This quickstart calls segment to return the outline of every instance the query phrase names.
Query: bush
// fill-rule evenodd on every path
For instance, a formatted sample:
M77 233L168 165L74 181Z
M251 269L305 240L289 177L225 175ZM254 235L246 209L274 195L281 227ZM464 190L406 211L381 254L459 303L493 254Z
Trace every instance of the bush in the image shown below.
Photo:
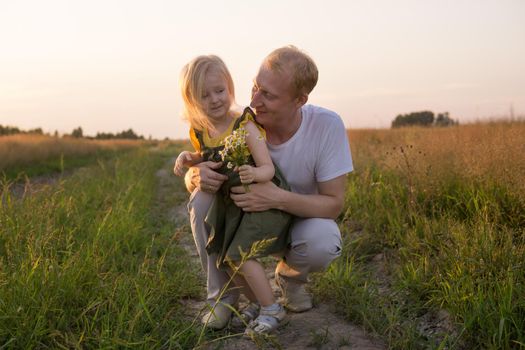
M392 122L391 127L395 128L407 126L422 126L426 127L435 126L450 126L458 124L458 122L450 118L448 112L440 113L435 117L433 112L429 111L421 111L419 112L412 112L408 114L402 115L398 115Z

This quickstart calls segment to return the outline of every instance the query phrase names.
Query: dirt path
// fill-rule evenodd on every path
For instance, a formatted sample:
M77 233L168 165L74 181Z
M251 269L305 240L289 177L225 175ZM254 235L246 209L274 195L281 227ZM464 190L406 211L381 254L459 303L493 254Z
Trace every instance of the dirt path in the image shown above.
M37 176L31 178L27 178L23 181L19 181L15 183L9 183L9 185L5 184L3 188L0 188L0 195L2 195L4 191L9 191L11 197L17 199L21 198L25 196L32 195L45 189L49 186L55 185L64 175L56 174L47 175Z
M198 349L223 349L242 350L266 348L283 349L321 349L325 350L332 349L377 350L386 349L386 346L366 333L363 329L346 321L333 312L333 308L330 304L321 303L316 305L313 309L303 313L288 313L288 322L277 331L271 341L267 341L263 344L255 344L252 340L244 339L239 335L235 335L227 339L204 344ZM176 207L170 209L168 215L174 223L182 224L188 224L186 201ZM180 242L185 249L196 266L200 265L192 236L188 234L181 237ZM167 170L168 166L156 172L159 179L159 190L168 189L170 180L173 175ZM187 316L194 317L203 307L203 300L189 300L187 305L192 315ZM271 280L272 286L276 297L280 297L280 292L273 282L273 272L274 264L268 264L266 271ZM217 337L224 337L232 334L223 332ZM170 164L173 164L173 160L169 160Z

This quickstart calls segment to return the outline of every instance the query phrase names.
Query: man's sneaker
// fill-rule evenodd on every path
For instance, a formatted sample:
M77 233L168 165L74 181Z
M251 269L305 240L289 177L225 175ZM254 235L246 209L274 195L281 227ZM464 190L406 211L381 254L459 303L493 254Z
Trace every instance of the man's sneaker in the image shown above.
M312 301L312 297L306 290L305 285L307 284L292 281L276 273L275 276L275 281L281 290L282 294L281 302L287 309L293 312L303 312L309 310L313 307Z
M218 330L224 328L228 323L230 319L232 312L232 306L221 302L218 302L202 317L201 322L205 327Z
M251 302L240 311L239 310L239 314L234 314L231 321L230 325L232 329L242 329L246 328L248 324L258 316L260 311L260 307L258 303Z
M261 309L258 317L251 321L246 328L244 333L244 337L253 338L255 335L266 334L270 333L278 328L286 316L286 311L282 305L278 305L278 309L274 311L269 311L262 308Z

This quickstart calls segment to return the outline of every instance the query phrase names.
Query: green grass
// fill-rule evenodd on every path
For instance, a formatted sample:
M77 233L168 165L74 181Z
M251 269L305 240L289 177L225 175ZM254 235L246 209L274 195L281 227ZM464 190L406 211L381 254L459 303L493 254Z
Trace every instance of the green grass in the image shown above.
M180 179L175 179L168 185L177 190L159 193L156 173L174 153L174 149L154 151L145 148L123 154L81 170L40 192L20 198L12 198L8 190L3 192L0 210L0 340L3 348L164 348L187 349L194 345L199 335L199 331L180 303L181 299L199 295L202 286L185 253L176 243L180 234L189 234L186 224L169 222L165 213L185 197Z
M370 166L349 176L345 213L339 219L345 240L344 255L332 265L327 273L318 278L315 289L318 296L334 300L347 317L364 325L384 338L391 348L402 349L440 348L446 346L453 349L517 349L525 347L525 213L524 200L511 189L490 181L473 182L454 177L443 179L431 186L424 186L396 173ZM441 311L447 312L452 329L440 330L434 334L421 331L421 322L425 317ZM382 254L382 263L378 264L372 257ZM378 272L380 264L384 271Z
M80 166L65 159L52 171L84 167L35 194L14 198L7 189L11 179L16 179L21 169L4 178L4 189L0 203L0 348L163 348L188 349L203 341L217 339L217 334L204 334L180 302L187 298L202 298L203 283L178 242L179 236L191 234L185 221L172 222L168 215L169 210L187 198L180 179L173 177L161 184L155 174L160 167L171 173L169 159L179 147L149 149L145 148L86 159ZM346 317L382 337L391 349L525 349L525 201L520 193L500 182L489 179L468 180L456 174L426 182L411 177L410 173L383 168L373 163L360 165L356 173L349 175L345 206L339 220L344 239L343 255L325 273L317 276L315 286L316 297L332 300ZM425 321L437 315L445 315L447 322L432 332L424 331ZM320 346L325 341L322 332L312 336L312 344ZM49 169L40 163L35 169ZM38 174L26 169L26 174Z

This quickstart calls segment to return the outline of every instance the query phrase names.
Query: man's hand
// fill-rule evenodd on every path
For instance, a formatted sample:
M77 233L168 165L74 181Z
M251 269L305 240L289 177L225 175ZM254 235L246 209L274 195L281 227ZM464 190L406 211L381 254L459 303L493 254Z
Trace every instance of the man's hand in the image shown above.
M185 180L188 191L193 192L194 189L198 189L202 191L214 194L216 193L224 181L228 179L228 177L215 171L221 167L222 162L216 162L206 161L193 166L187 171Z
M251 184L247 193L242 186L232 187L230 196L237 206L246 212L262 211L270 209L278 209L299 217L312 218L326 218L335 219L340 213L344 205L346 178L346 174L327 181L317 183L318 190L318 194L304 194L291 192L278 187L271 182L257 183Z
M244 211L250 212L263 211L274 208L281 209L279 200L280 196L284 190L278 187L273 182L267 182L263 183L259 183L251 184L247 193L243 186L238 186L232 187L230 196L234 203Z

